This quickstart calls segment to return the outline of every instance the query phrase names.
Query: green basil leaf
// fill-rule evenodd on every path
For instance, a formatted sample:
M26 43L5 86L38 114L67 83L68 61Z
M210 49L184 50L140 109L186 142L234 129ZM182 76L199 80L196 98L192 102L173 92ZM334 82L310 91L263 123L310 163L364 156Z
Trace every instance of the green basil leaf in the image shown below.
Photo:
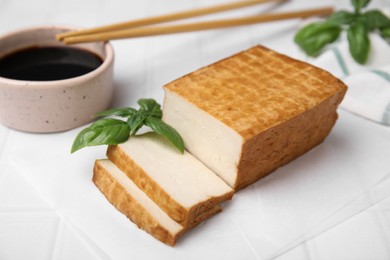
M148 116L151 116L162 119L162 112L160 104L159 104L153 99L141 99L137 102L140 106L140 110L141 112Z
M382 11L376 10L370 10L361 15L359 19L366 27L369 31L371 31L378 28L381 28L390 26L390 19L381 12Z
M148 117L146 120L145 124L150 127L153 131L163 136L169 140L181 153L184 153L184 141L176 130L161 120L157 118L153 117Z
M347 32L347 36L349 44L349 49L352 56L355 60L356 61L361 64L365 64L368 58L370 50L370 43L367 29L366 28L363 24L359 23L357 23L349 28Z
M139 104L140 108L140 110L146 111L150 111L154 109L156 107L160 107L160 105L153 99L139 99L137 103Z
M365 7L369 4L370 0L352 0L352 5L354 6L356 14L357 12L358 14L361 10L361 9Z
M294 39L297 44L310 56L317 56L322 49L328 44L334 42L339 36L341 31L340 27L337 26L330 23L313 23L306 26L297 32Z
M161 106L156 107L158 106L154 107L151 111L142 112L147 116L149 116L161 119L162 117L162 111L160 107Z
M94 115L97 116L111 116L128 117L134 115L137 111L136 109L129 107L125 107L127 108L116 108L103 111L96 114Z
M71 153L73 153L80 149L88 146L105 145L117 144L125 142L129 136L130 128L126 122L120 120L107 118L109 119L101 119L95 122L90 126L84 129L79 133L74 141L71 149Z
M127 123L129 125L130 129L130 136L135 135L137 132L145 123L146 116L140 113L138 113L128 118Z
M337 11L333 13L327 18L327 22L337 26L346 25L348 25L356 21L357 17L357 15L353 13L351 13L347 11Z
M168 139L179 151L184 152L184 143L177 131L162 121L162 113L161 106L154 99L140 99L138 103L141 109L137 110L129 107L125 108L112 109L95 114L98 116L116 116L127 117L127 122L124 121L110 118L100 119L87 128L83 129L74 140L71 151L72 153L80 149L88 146L117 144L125 142L130 136L135 135L140 128L144 125L149 126L152 130Z
M390 38L390 26L388 27L382 28L380 29L381 35L383 38Z

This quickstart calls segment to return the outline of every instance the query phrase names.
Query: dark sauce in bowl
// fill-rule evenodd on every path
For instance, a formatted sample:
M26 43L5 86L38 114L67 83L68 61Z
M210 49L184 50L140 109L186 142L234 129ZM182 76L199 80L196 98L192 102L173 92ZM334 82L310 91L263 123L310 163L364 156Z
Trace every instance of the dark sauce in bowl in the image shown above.
M86 74L98 68L103 62L100 57L93 53L82 49L70 47L54 47L33 47L17 51L0 58L0 77L18 80L37 81L47 81L68 79Z

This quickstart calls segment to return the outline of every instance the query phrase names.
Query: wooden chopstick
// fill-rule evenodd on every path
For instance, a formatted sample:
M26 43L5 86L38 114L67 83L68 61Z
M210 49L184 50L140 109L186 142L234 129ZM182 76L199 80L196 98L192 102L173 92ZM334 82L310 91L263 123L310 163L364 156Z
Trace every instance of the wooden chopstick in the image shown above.
M270 14L233 19L229 19L212 21L174 25L149 27L145 27L107 32L86 35L66 37L62 40L67 44L79 43L83 42L104 41L118 39L131 38L156 35L171 34L185 32L205 30L238 26L281 20L296 18L304 18L314 16L330 15L334 10L330 6L325 8L311 9L307 10L291 12Z
M161 23L178 20L200 16L215 13L246 7L263 3L274 1L288 1L286 0L248 0L242 1L234 2L216 6L202 8L191 10L175 13L152 17L136 20L124 22L93 28L67 32L56 35L56 40L61 40L67 37L106 32L127 29Z

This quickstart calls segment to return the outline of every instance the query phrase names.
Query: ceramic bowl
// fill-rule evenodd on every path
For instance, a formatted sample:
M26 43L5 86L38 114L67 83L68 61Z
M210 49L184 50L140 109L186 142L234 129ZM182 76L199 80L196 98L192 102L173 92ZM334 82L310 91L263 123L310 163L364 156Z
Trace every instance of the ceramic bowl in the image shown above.
M45 81L31 81L17 80L0 77L0 122L11 128L24 131L40 133L57 132L71 129L90 122L95 113L106 109L110 104L113 94L113 74L114 54L112 46L108 43L97 42L95 43L78 44L71 46L89 51L99 56L104 61L98 68L86 74L68 79ZM0 36L0 58L10 53L30 47L53 46L60 46L64 44L55 40L55 35L75 28L63 26L44 26L25 29Z

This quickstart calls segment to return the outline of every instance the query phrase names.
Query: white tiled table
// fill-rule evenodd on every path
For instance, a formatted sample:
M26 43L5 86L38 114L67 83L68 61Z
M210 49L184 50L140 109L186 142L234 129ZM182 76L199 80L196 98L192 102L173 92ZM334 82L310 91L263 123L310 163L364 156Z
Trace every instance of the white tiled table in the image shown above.
M197 33L119 41L113 43L116 52L115 75L116 94L112 106L124 106L133 105L140 97L152 97L161 102L163 94L161 85L202 66L259 43L295 57L298 51L291 40L298 21L289 21L268 24ZM51 206L45 198L26 177L30 173L22 171L16 167L10 167L7 160L10 149L23 149L23 147L13 147L12 139L22 134L0 125L0 260L29 259L114 259L97 245L92 238L87 236L61 214L61 209ZM27 26L47 24L65 24L78 25L87 27L197 7L225 2L221 0L206 1L152 0L137 1L103 0L38 0L34 1L14 0L0 0L0 33L4 33ZM350 259L390 259L390 198L385 200L361 212L313 238L280 255L277 259L317 260ZM286 8L301 8L319 5L310 1L299 0L289 4ZM320 4L348 5L348 1L327 0ZM61 138L71 142L75 132L61 134ZM230 14L234 16L256 13L247 9ZM25 138L45 138L40 135L26 134ZM383 130L383 136L390 139L390 130ZM56 139L56 134L48 136L52 141ZM214 18L223 17L215 14ZM131 256L127 259L135 259Z

